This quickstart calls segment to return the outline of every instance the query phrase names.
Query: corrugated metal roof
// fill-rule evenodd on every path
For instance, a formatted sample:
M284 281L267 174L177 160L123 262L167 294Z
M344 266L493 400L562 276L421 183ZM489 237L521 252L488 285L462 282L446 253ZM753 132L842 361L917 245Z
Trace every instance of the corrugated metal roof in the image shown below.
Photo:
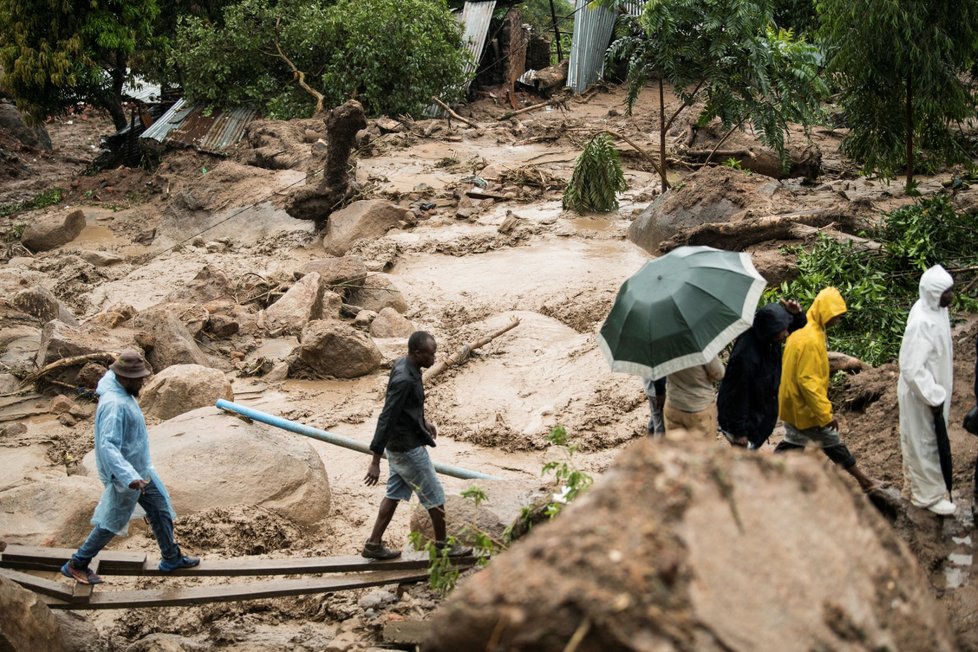
M571 49L570 60L567 70L567 85L574 89L574 93L582 93L604 74L604 57L611 42L611 35L615 28L616 13L607 7L599 6L592 0L578 0L574 10L574 34L571 38ZM619 4L617 9L631 16L639 16L647 0L629 0Z
M465 69L466 84L467 88L477 69L486 42L487 34L496 4L496 0L486 1L466 1L461 16L461 22L463 26L462 44L470 54L470 60Z
M615 11L587 0L576 0L574 26L568 72L567 86L572 88L575 93L580 93L600 78L603 73L605 54L611 39L616 17Z
M154 140L160 143L170 143L194 148L204 152L220 154L228 147L238 142L244 134L245 126L258 116L257 109L242 106L231 110L214 109L205 115L205 106L201 103L190 104L183 97L143 132L140 138Z

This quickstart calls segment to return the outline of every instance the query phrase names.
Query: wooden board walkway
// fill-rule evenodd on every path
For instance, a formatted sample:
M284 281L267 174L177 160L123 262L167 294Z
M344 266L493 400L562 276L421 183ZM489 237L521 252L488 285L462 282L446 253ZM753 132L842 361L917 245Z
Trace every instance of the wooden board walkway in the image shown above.
M171 606L255 599L330 592L390 584L418 582L426 580L429 561L426 553L406 553L400 558L385 561L371 560L356 556L266 559L253 557L228 559L203 559L198 567L167 573L158 570L159 559L150 559L143 553L119 551L103 551L90 564L100 575L209 577L220 576L231 577L273 575L330 574L326 577L304 578L229 584L113 591L105 589L105 584L94 586L54 581L33 575L26 571L57 572L74 551L70 549L9 545L0 555L0 575L42 595L49 607L64 609L100 609ZM473 556L454 560L459 567L471 567L477 561Z

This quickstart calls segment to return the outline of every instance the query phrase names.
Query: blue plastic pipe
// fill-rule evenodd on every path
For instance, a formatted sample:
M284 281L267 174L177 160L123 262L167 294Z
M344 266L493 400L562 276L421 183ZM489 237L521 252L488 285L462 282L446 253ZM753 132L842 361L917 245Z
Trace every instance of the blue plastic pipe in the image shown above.
M219 399L216 403L216 407L222 410L233 412L257 421L295 433L366 454L372 455L373 453L366 444L352 439L340 436L293 421L282 418L225 400ZM478 472L472 471L449 465L434 462L434 469L441 474L463 479L473 479L500 480L500 478Z

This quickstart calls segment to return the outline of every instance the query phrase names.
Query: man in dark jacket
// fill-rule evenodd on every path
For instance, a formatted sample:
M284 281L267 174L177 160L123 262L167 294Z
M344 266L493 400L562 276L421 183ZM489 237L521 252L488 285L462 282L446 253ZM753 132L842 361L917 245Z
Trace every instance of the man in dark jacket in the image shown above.
M386 491L370 536L361 553L363 557L384 560L399 557L401 551L385 548L382 539L400 501L409 500L414 492L430 516L438 550L447 549L451 557L469 555L473 550L457 545L449 546L446 537L445 508L445 495L427 451L428 446L434 447L438 429L424 417L424 393L421 371L434 363L437 346L434 337L426 331L415 331L408 340L408 354L395 362L389 378L384 406L377 423L374 437L370 446L373 456L364 480L367 486L378 484L380 473L380 461L386 450L389 469Z
M806 317L797 300L782 300L778 303L766 305L756 312L752 327L740 335L735 342L717 398L719 424L721 431L732 445L756 449L763 445L772 433L778 417L778 391L781 375L782 345L788 334L806 325Z

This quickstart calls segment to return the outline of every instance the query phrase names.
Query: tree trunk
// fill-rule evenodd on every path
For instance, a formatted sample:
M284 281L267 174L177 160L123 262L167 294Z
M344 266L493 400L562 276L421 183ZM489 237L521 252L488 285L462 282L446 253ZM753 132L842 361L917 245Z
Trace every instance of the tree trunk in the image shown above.
M666 176L666 146L665 121L664 110L665 112L663 81L660 75L658 82L660 122L659 120L660 132L659 144L660 154L660 164L659 166L661 178L661 190L664 194L668 188L668 184Z
M907 168L906 185L908 190L913 182L914 170L914 154L913 150L914 140L914 125L912 81L912 72L908 70L906 84L907 88L906 95L906 146Z
M126 62L124 54L116 53L116 65L109 70L111 81L111 89L102 96L101 105L109 114L117 131L129 125L128 117L122 105L122 96L125 79Z

